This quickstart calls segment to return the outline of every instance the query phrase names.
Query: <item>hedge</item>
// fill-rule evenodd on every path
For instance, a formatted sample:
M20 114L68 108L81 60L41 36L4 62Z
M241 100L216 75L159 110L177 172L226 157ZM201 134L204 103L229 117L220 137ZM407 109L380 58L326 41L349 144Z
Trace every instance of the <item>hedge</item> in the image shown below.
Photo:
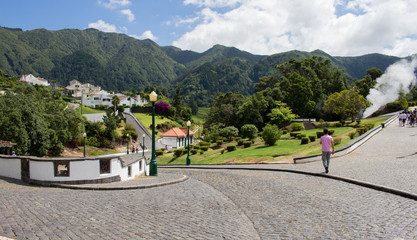
M301 144L308 144L309 140L307 137L302 137L301 140Z
M229 145L228 147L227 145L227 150L228 152L235 151L236 150L236 146L234 145Z
M290 137L296 138L298 134L302 134L299 132L290 132Z
M309 138L310 142L314 142L316 140L316 136L312 135L314 136L309 136Z
M250 147L252 143L252 141L244 141L243 144L245 148Z
M156 149L155 151L155 155L158 156L162 156L164 153L165 152L161 149Z
M208 151L208 148L210 147L206 146L202 146L199 148L203 151Z

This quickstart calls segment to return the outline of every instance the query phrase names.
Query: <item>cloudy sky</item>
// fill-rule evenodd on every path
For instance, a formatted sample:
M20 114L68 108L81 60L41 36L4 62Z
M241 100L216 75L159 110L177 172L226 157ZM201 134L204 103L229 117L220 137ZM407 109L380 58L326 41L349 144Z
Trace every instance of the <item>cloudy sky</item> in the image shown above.
M202 52L217 44L235 47L256 54L268 55L291 50L313 51L318 48L334 56L356 56L371 53L379 53L403 57L417 53L417 0L411 0L209 0L7 0L0 0L2 8L0 19L0 26L21 28L26 31L42 27L52 31L67 28L85 29L94 28L104 31L123 33L139 39L149 38L162 46L173 45L185 50Z

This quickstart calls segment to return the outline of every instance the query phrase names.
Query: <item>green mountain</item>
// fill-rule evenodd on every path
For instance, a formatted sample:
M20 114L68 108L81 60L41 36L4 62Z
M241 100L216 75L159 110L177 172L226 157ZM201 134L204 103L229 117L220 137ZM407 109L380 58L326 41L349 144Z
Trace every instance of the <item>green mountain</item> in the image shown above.
M10 75L15 76L31 73L49 80L56 80L59 85L66 86L70 80L74 79L100 86L107 90L121 91L133 89L142 90L151 85L164 86L173 96L175 87L180 87L185 100L194 100L201 106L207 106L217 93L231 92L239 92L249 96L253 91L254 84L263 76L276 74L274 66L290 60L291 58L302 59L317 56L328 58L338 67L343 70L351 83L363 77L368 69L374 67L384 70L391 64L401 58L377 54L354 57L334 57L320 50L316 50L312 52L292 51L266 56L252 54L233 47L228 47L217 45L202 53L182 50L173 46L161 47L151 40L138 40L124 34L106 33L93 29L80 30L74 29L67 29L56 31L50 31L43 29L39 29L28 31L0 27L0 68Z

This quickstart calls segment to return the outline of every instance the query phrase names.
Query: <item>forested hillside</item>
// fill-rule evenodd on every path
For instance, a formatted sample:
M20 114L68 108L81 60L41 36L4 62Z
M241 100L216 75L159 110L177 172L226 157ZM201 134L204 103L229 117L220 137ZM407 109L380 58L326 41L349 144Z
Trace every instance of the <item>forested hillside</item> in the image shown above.
M182 50L175 47L161 47L150 40L138 40L124 34L106 33L93 29L80 30L68 29L53 31L42 29L27 31L0 27L0 68L10 75L15 76L32 73L33 75L56 81L60 86L66 86L70 80L75 79L80 81L102 86L103 89L116 91L135 90L139 91L151 86L159 86L168 90L168 94L172 97L175 93L174 89L179 87L186 101L193 100L200 106L208 106L217 93L234 92L240 92L245 95L252 94L256 83L263 77L278 74L274 66L287 62L292 58L299 60L316 56L330 59L332 63L344 72L349 84L364 77L367 69L374 67L384 70L400 58L378 54L373 54L357 57L333 57L322 51L318 50L311 52L293 51L266 56L255 55L235 48L217 45L203 53Z

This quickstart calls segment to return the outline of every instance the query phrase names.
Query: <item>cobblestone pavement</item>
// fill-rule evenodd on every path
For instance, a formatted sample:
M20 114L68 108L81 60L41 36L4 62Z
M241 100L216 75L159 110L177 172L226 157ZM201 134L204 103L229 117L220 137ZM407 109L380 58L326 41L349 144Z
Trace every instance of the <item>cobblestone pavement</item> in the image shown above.
M333 239L417 239L417 206L416 201L333 180L288 173L259 171L160 169L160 173L186 174L191 179L181 183L155 188L131 190L93 191L35 187L21 184L12 181L0 180L0 236L18 239L296 239L328 238Z

